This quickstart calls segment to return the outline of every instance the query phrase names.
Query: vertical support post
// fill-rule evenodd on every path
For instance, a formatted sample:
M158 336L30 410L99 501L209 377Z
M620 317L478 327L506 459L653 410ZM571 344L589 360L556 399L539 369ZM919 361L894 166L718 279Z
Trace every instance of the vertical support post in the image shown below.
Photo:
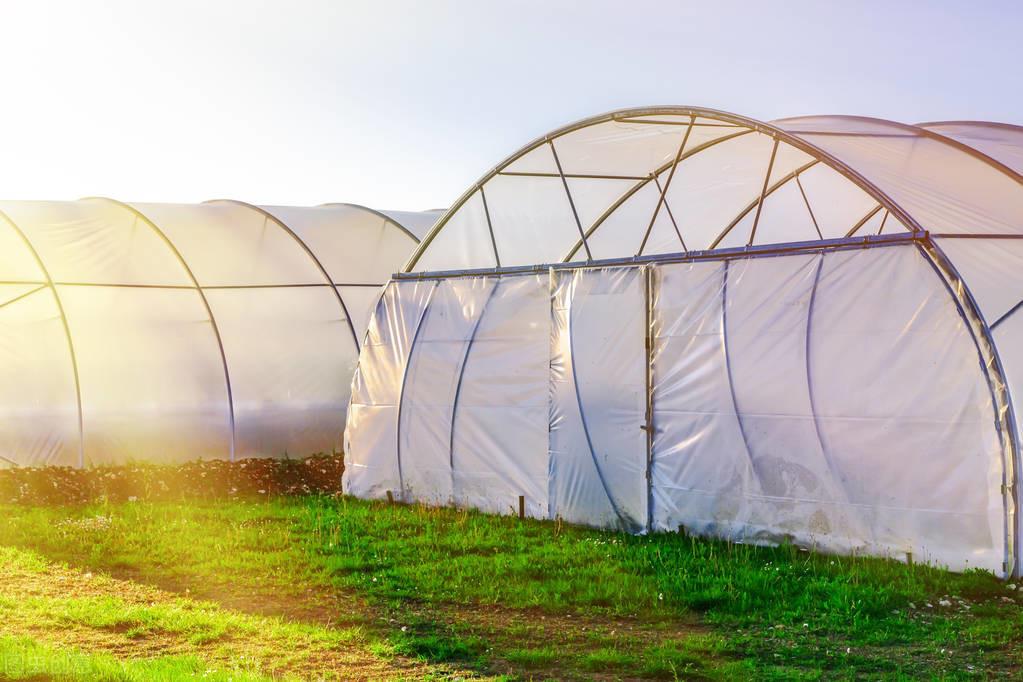
M653 332L654 318L654 290L655 266L648 265L644 267L645 297L645 346L646 370L645 389L646 405L644 430L646 435L646 468L647 510L646 529L648 533L652 531L653 507L652 480L653 447L655 430L653 406L653 392L654 370L653 366L655 337Z
M554 267L548 267L548 300L549 310L548 321L549 325L548 364L548 437L547 449L548 459L547 465L548 479L547 501L548 505L547 519L554 520L556 516L557 500L554 474L555 468L552 445L554 418L554 392L552 388L554 374L553 369L555 334L555 302L557 282L557 272Z
M525 495L518 495L518 515L520 520L525 518Z
M749 240L747 246L753 245L764 202L772 173L775 160L779 144L779 140L775 139L772 150L768 166L757 207Z
M558 171L560 177L567 196L580 237L587 255L587 261L592 261L592 255L587 242L585 233L583 229L564 173L555 147L553 141L549 139L548 144L552 152Z

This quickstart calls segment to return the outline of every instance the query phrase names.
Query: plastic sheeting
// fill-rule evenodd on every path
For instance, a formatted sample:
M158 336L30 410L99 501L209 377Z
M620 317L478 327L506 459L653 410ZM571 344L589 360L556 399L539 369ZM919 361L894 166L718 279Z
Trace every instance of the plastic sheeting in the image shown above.
M72 202L0 202L0 466L45 465L77 466L141 460L172 462L200 458L302 455L339 449L358 347L381 286L411 253L417 238L385 214L352 205L262 208L225 200L197 205L143 204L132 206L105 198ZM436 216L423 217L417 229Z
M345 492L363 497L455 504L511 514L523 495L528 515L638 532L680 529L747 542L793 542L831 550L929 561L957 569L976 567L1003 574L1012 548L1002 483L1009 451L998 429L993 393L966 313L924 250L913 242L865 248L729 259L557 270L540 273L393 280L377 308L358 369L346 433Z

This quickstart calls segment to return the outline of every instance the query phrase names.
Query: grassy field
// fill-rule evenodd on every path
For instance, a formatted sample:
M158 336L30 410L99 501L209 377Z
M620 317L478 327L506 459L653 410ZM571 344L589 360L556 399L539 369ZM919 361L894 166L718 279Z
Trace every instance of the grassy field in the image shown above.
M961 575L885 561L822 556L789 547L768 549L667 535L636 537L455 510L379 504L325 496L294 496L260 500L90 503L71 506L0 505L0 675L10 679L438 679L493 676L514 679L817 679L821 678L950 679L1019 675L1023 646L1023 598L1014 587L980 573Z

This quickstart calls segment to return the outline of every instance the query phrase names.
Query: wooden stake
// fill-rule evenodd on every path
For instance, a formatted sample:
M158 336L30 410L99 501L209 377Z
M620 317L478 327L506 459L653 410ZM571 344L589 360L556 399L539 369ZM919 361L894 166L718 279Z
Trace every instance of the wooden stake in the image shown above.
M387 490L386 493L389 504L394 504L394 498L393 494L391 490Z
M525 497L521 495L518 498L518 513L520 519L524 519L525 515Z

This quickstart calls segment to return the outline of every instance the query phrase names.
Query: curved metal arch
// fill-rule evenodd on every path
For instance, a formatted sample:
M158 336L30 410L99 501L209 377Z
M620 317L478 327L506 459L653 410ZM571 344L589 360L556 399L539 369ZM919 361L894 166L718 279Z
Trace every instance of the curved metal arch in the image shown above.
M363 205L346 202L328 202L317 205L320 207L347 207L362 210L377 216L386 222L396 227L413 240L416 244L420 244L420 239L407 228L393 218L378 210Z
M614 111L577 121L538 138L524 146L486 173L463 194L439 220L407 263L403 271L410 272L437 235L442 230L453 215L466 203L473 193L511 163L543 144L580 129L625 118L649 117L658 115L691 116L713 120L768 135L818 159L828 165L865 191L897 217L913 232L924 232L917 221L884 191L842 160L819 147L773 124L716 109L682 106L653 106Z
M968 284L935 240L928 238L916 245L921 254L931 267L948 292L967 328L977 350L980 369L986 380L990 392L999 440L1007 451L1007 457L1003 458L1003 471L1002 492L1005 503L1006 556L1005 575L1020 576L1021 558L1017 544L1020 536L1020 502L1019 473L1023 464L1013 400L1007 376L991 328L987 323ZM1008 504L1011 499L1012 505L1011 513Z
M433 297L440 285L440 281L434 281L426 300L422 311L418 318L417 323L409 344L408 354L403 368L401 381L399 388L398 403L396 413L395 431L396 441L396 466L398 478L398 494L401 500L405 501L405 490L402 463L402 435L401 430L404 400L406 385L410 369L413 362L415 349L424 323L430 310Z
M344 314L357 353L361 352L361 346L349 312L341 294L330 275L310 247L285 223L271 213L262 208L243 201L228 199L213 199L202 203L208 204L223 203L233 204L256 212L282 229L293 238L309 257L326 281L329 287L333 291Z
M455 480L454 452L457 411L466 368L470 354L479 330L490 303L502 281L501 277L496 277L481 307L479 315L475 321L472 328L459 364L458 376L453 397L449 433L449 467L451 472L452 500L457 501ZM484 281L488 279L484 276Z
M725 372L733 408L752 477L758 489L762 490L761 478L757 468L750 444L750 440L738 404L733 372L732 372L728 339L728 318L727 314L728 302L728 285L731 260L724 260L722 267L721 306L721 346L725 368Z
M221 334L214 314L204 291L187 262L179 250L162 229L157 226L150 218L134 206L109 197L95 196L97 197L85 197L80 201L105 201L128 211L138 219L150 227L168 247L185 271L189 279L193 283L210 320L222 363L227 393L229 412L230 440L230 461L234 461L236 453L236 424L233 392L225 350Z
M827 115L823 116L815 116L793 117L777 120L777 122L817 119L847 120L868 123L890 125L923 137L929 138L954 148L982 162L1006 175L1018 183L1023 185L1023 175L983 152L958 140L917 124L913 125L890 120L872 117L845 115ZM1011 128L1017 128L1008 124L1001 124Z
M71 333L65 310L51 275L38 252L26 234L16 222L4 211L0 209L0 218L8 223L29 250L41 271L54 298L62 324L69 350L75 387L78 418L79 440L79 468L84 468L84 418L80 378L77 358Z
M574 310L577 294L576 290L579 280L570 274L574 281L568 283L570 290L566 296L567 302L566 314L567 318L568 354L568 365L571 372L571 382L583 432L590 457L603 491L609 503L623 530L636 526L635 520L624 514L612 491L604 472L599 463L595 450L586 417L585 409L582 402L576 360L574 326L575 315ZM554 285L556 293L560 283L555 281ZM556 302L552 298L552 305Z

